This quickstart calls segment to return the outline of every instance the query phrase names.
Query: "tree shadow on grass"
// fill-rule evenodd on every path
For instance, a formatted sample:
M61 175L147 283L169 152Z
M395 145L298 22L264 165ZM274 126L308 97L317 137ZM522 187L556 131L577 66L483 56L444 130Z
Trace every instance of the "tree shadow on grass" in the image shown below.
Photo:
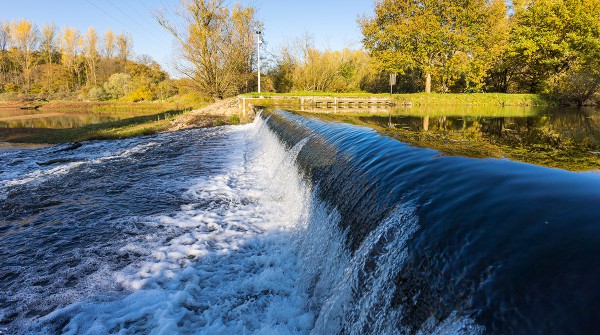
M179 115L188 110L184 109L180 110L170 110L154 114L132 117L120 120L88 125L82 127L63 129L41 128L10 128L0 129L0 141L20 143L48 143L52 144L70 142L74 142L90 140L114 139L153 134L166 129L169 125L169 118Z

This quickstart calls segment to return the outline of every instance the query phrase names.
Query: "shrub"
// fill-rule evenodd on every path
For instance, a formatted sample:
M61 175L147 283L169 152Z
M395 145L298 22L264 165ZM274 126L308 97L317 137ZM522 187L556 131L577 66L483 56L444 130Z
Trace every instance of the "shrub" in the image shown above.
M94 101L101 101L109 99L106 93L102 87L92 87L89 91L87 95L88 99Z
M123 97L131 92L131 87L132 79L129 74L121 73L115 73L109 77L108 81L104 85L104 89L107 94L113 99L117 99Z
M130 94L128 95L127 99L134 102L143 101L141 100L150 101L155 99L154 95L151 90L147 87L143 86L140 86Z

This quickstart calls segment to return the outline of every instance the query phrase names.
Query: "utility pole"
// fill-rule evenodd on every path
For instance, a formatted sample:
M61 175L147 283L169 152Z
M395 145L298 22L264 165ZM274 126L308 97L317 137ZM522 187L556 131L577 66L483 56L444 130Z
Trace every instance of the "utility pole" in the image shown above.
M261 79L260 60L260 47L262 43L261 34L262 33L260 30L256 30L256 36L257 50L257 54L258 74L258 93L261 93Z

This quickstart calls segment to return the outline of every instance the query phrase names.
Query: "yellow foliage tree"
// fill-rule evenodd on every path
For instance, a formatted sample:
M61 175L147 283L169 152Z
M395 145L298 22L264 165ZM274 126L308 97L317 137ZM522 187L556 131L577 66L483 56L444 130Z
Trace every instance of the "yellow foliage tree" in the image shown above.
M35 25L24 18L13 23L11 31L11 35L14 46L19 52L18 57L26 86L26 91L30 91L31 81L31 72L34 62L33 52L37 49L37 45L39 41L39 34Z
M80 51L81 40L80 33L74 28L65 27L63 30L62 37L60 45L61 57L61 61L63 65L68 69L70 75L70 79L71 87L75 87L76 71L76 60L78 55Z
M97 63L99 58L98 47L98 35L96 31L93 27L90 27L86 33L85 38L83 45L84 45L83 49L87 67L88 75L88 82L96 86L97 84Z
M105 31L104 36L104 57L109 58L109 59L114 57L116 39L115 35L112 30L108 29L110 30Z

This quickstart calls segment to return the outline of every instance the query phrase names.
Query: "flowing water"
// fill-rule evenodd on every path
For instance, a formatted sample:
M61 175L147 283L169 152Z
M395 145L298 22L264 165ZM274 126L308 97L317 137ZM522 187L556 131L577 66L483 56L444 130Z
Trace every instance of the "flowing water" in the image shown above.
M307 118L285 112L266 112L251 125L192 130L113 142L89 142L78 148L57 147L0 151L0 333L12 334L382 334L398 334L595 333L599 326L600 278L600 174L576 173L501 160L446 157L431 149L414 148L365 128Z

